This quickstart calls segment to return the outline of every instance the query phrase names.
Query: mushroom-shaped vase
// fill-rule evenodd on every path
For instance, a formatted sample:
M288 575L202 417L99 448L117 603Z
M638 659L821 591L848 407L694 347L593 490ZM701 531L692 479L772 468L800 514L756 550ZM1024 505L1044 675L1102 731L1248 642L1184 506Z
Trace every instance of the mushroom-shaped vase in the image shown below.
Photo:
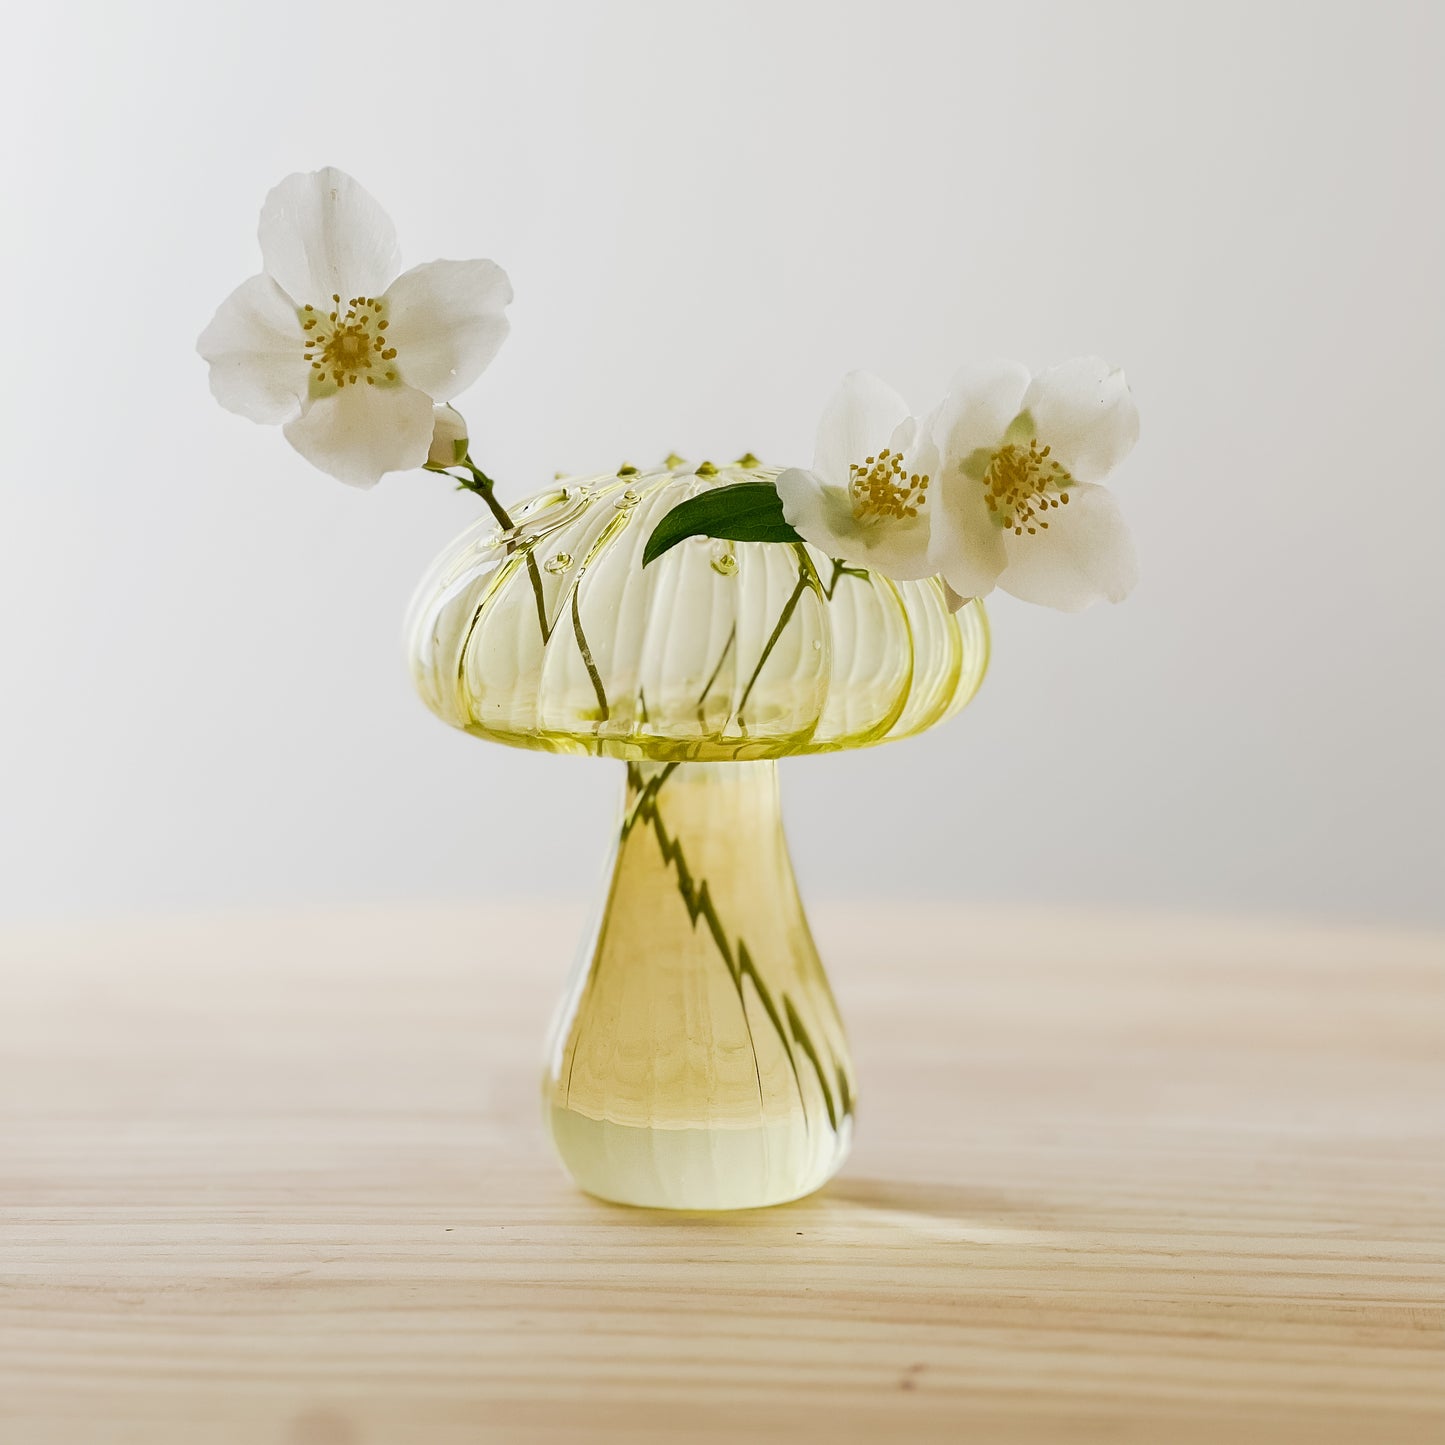
M559 1010L544 1062L544 1110L559 1157L583 1190L628 1205L707 1210L759 1207L815 1191L837 1170L849 1150L857 1093L843 1028L799 898L780 816L776 760L906 739L950 717L974 696L988 663L987 618L977 600L952 613L941 582L899 582L836 562L805 544L686 540L643 569L644 544L665 513L705 488L776 475L768 469L701 465L563 481L512 509L513 529L482 522L460 536L436 561L413 601L406 635L414 683L441 719L480 738L529 749L615 758L626 766L625 790L606 895Z

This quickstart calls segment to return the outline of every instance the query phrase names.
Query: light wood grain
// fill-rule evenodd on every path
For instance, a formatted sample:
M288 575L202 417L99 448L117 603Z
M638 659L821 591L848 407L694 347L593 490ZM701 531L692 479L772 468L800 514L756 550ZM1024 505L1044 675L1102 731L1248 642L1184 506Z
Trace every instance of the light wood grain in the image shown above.
M853 1162L823 1194L784 1209L741 1216L667 1216L606 1206L577 1194L550 1160L539 1123L538 1052L580 920L560 911L386 912L254 921L204 920L0 935L0 1435L10 1445L466 1445L481 1441L965 1440L987 1442L1440 1441L1445 1412L1442 1342L1442 948L1440 938L1161 919L1052 918L896 908L818 911L815 923L854 1041L863 1105Z

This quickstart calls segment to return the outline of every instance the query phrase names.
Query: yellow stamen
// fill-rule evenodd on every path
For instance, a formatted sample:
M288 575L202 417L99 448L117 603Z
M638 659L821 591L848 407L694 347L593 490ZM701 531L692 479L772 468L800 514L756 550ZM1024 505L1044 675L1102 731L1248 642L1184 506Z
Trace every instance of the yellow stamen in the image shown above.
M377 352L383 361L394 361L397 356L397 347L387 345L381 333L387 326L384 300L370 297L353 297L343 317L336 311L329 313L329 327L312 306L304 307L301 314L304 337L304 358L311 362L317 384L325 391L332 383L337 387L353 384L364 374L369 384L376 385L376 378L369 374ZM385 381L397 381L396 369L390 368L385 371ZM333 294L333 300L339 304L339 295Z
M876 457L870 456L861 464L850 464L849 494L855 518L860 521L883 517L903 519L916 517L927 500L926 494L930 479L927 475L905 472L902 455L885 448Z
M982 478L987 506L997 523L1017 535L1035 535L1050 525L1042 516L1049 509L1068 504L1069 498L1066 488L1073 479L1068 471L1050 457L1051 447L1031 440L1026 448L1011 442L995 451Z

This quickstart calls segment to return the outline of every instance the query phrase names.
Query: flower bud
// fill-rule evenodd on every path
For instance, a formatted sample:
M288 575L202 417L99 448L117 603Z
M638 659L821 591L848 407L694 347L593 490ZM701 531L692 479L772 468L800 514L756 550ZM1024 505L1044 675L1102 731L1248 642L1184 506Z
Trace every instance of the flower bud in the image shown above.
M469 441L466 422L459 412L449 405L439 404L434 407L433 418L433 435L427 461L428 466L438 468L450 467L461 463L468 453Z

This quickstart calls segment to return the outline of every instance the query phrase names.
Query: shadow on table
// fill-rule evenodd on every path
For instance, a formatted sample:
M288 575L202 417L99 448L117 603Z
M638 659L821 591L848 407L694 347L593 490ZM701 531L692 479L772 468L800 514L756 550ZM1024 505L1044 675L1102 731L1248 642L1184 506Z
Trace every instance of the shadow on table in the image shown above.
M818 1192L791 1203L759 1209L715 1212L645 1209L595 1200L602 1209L654 1228L689 1230L716 1228L725 1230L800 1235L807 1231L873 1227L893 1233L961 1243L1038 1245L1059 1242L1056 1221L1047 1221L1037 1201L935 1182L849 1177L834 1180Z
M832 1202L895 1213L909 1214L961 1223L1019 1223L1021 1216L1033 1212L1033 1205L995 1193L940 1183L860 1178L843 1178L834 1180L812 1199L820 1203Z

